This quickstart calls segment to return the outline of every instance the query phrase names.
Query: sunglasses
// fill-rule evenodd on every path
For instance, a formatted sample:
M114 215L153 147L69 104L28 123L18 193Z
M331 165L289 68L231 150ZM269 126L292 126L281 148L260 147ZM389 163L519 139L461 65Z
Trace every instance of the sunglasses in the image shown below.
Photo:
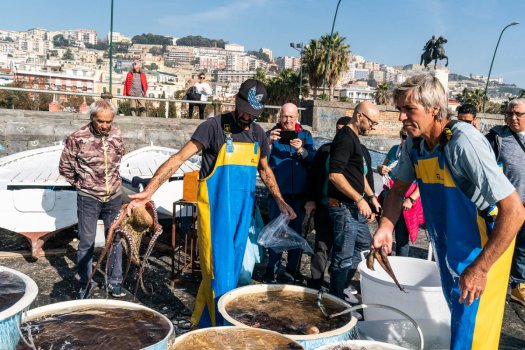
M204 76L200 76L199 79L205 79L205 77Z
M473 120L460 120L460 121L465 123L472 124L473 122Z
M513 111L511 112L506 112L506 114L505 114L507 118L512 118L515 114L517 118L522 118L525 114L525 112L519 112Z

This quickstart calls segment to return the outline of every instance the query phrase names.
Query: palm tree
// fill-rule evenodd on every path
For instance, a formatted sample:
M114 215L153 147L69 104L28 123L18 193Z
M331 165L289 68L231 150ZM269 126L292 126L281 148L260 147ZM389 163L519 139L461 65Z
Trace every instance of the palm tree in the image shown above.
M264 84L268 84L268 80L269 80L267 76L266 77L266 72L262 69L257 67L255 75L254 74L253 79L259 80L260 81L264 83Z
M385 105L389 104L390 99L390 95L389 86L387 82L382 82L377 85L376 91L374 96L376 104L381 105Z
M347 70L349 61L349 45L345 42L346 38L339 35L339 33L335 32L332 37L332 43L329 60L327 75L327 85L331 91L338 83L341 77L341 73ZM323 73L325 68L324 63L326 63L326 55L328 54L328 50L330 39L330 35L325 35L320 38L323 48Z
M299 88L300 78L299 74L291 69L285 69L276 77L270 80L267 85L268 95L267 104L276 105L281 105L288 102L298 104ZM302 86L302 93L304 97L308 97L309 91L306 79L303 77Z
M483 102L485 95L485 94L484 90L478 89L474 89L474 90L467 88L465 88L461 94L457 95L456 99L462 104L469 103L475 106L478 112L481 112L483 108ZM489 101L488 97L487 99L487 103Z
M317 97L317 90L322 84L323 80L324 68L324 64L321 44L319 40L315 39L311 39L310 43L305 46L303 56L303 62L301 63L303 66L303 71L307 74L310 87L314 90L314 99L318 98Z

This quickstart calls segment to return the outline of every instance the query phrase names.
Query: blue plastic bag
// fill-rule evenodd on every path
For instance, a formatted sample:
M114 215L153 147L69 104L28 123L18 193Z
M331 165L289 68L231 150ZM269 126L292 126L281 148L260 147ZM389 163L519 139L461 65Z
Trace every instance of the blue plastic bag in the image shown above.
M239 278L238 285L241 286L247 285L251 283L252 275L253 270L256 263L260 263L262 254L262 248L258 245L257 241L259 234L262 229L264 225L259 209L256 205L255 207L254 214L252 217L248 238L242 266Z

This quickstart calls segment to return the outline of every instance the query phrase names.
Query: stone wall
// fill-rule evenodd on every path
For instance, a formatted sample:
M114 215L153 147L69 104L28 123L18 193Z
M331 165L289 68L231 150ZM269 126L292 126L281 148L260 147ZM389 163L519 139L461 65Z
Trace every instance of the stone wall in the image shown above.
M0 109L0 157L22 151L49 146L61 142L71 133L88 123L89 119L87 115L72 113L56 113L20 110ZM114 121L114 125L122 130L127 152L152 144L160 146L179 148L189 139L201 121L194 119L175 119L117 116ZM274 125L262 123L263 128L268 129Z
M64 140L66 136L88 123L88 116L83 114L0 109L0 157L26 150L49 146ZM114 125L123 131L127 152L151 144L169 147L180 148L191 136L201 121L192 119L172 119L139 117L117 116ZM305 101L302 106L307 108L302 113L302 124L316 136L331 138L335 135L335 123L341 116L352 116L355 105L350 103L319 101ZM363 142L369 148L381 151L387 151L391 146L399 141L398 134L402 124L398 121L398 112L392 107L380 106L380 123L368 138L363 138ZM499 115L480 114L481 123L481 132L486 133L493 125L503 124L503 116ZM260 123L266 131L274 124Z

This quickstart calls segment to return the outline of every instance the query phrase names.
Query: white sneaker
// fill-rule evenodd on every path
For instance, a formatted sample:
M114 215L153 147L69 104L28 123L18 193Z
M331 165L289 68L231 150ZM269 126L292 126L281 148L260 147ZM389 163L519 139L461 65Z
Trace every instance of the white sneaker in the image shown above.
M345 294L345 298L344 300L351 304L360 304L360 300L354 295L350 294L351 295Z
M351 286L349 286L343 291L345 295L355 295L359 292Z

